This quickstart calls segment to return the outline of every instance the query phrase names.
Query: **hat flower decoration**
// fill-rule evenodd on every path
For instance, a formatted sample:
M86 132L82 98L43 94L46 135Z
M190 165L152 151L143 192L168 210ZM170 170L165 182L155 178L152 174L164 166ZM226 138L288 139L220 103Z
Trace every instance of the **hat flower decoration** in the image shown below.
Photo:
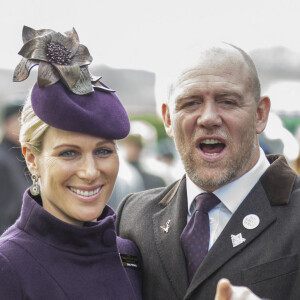
M19 53L23 57L21 61L17 66L14 73L13 81L17 82L25 80L29 76L31 69L38 64L38 77L37 82L39 87L46 87L54 84L61 80L69 90L76 94L81 95L87 94L93 92L95 88L109 91L113 91L105 86L99 81L102 77L95 77L91 75L88 69L88 65L92 62L92 58L87 47L79 43L79 38L74 28L62 34L50 29L35 30L29 27L23 26L22 38L24 44Z
M37 81L30 92L29 97L32 108L35 114L45 123L55 128L68 131L83 133L110 139L122 139L128 135L130 128L130 124L128 115L120 100L114 91L109 88L100 81L101 77L95 77L90 74L88 67L92 62L92 58L87 47L79 43L79 38L74 28L62 34L50 29L35 30L24 25L22 35L24 44L19 53L23 57L21 61L17 66L14 72L13 80L18 82L27 79L31 70L34 66L38 65L38 76Z

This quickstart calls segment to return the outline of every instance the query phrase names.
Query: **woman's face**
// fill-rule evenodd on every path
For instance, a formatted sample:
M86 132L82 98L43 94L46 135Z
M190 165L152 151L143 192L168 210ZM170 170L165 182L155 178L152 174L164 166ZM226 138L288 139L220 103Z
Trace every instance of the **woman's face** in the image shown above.
M45 134L43 142L43 149L41 153L37 155L33 154L29 148L23 149L28 167L32 174L36 174L40 177L41 196L44 209L59 219L70 224L81 225L87 221L94 221L100 216L112 192L117 175L119 166L119 161L115 141L85 134L66 131L61 130L50 127Z

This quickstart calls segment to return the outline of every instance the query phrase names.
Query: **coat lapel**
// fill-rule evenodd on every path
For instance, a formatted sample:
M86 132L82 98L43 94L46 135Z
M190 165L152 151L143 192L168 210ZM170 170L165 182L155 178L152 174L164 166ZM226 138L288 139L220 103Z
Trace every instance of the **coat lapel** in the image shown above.
M260 183L254 189L243 202L236 212L232 217L211 249L198 269L188 289L186 296L190 294L205 280L229 260L231 259L239 252L249 244L259 235L271 225L276 219L271 209L270 204L266 196L260 196L265 193ZM260 221L259 225L255 228L250 230L245 228L243 225L243 218L250 214L254 214L258 216ZM240 233L245 240L244 242L235 247L234 247L231 239L231 235L237 235Z
M185 257L180 245L180 235L186 224L187 207L186 194L186 188L185 177L164 197L160 203L162 209L153 216L153 224L155 240L155 244L161 260L163 269L164 269L175 292L178 298L179 299L183 299L188 286L188 282L186 268Z
M286 205L290 196L296 175L288 166L283 157L270 157L272 164L243 202L234 214L209 252L197 271L186 293L186 299L190 296L196 288L212 274L225 264L229 260L233 258L236 254L246 247L275 221L276 217L272 210L272 205ZM243 219L250 214L254 214L259 217L260 222L256 228L250 229L246 229L243 225ZM233 247L231 235L241 234L245 241L237 246Z

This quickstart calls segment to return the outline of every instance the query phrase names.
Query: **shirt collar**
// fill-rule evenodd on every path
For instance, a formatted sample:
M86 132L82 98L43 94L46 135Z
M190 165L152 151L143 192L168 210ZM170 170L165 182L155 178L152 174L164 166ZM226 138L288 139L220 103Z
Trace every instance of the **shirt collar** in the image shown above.
M260 147L260 155L258 160L254 167L242 176L234 181L229 183L213 192L220 200L227 209L233 214L257 182L261 176L266 170L270 164L265 155L262 149ZM192 182L188 175L186 176L186 185L187 189L188 213L190 215L192 214L191 207L194 199L197 195L201 193L205 193L206 191L202 189Z

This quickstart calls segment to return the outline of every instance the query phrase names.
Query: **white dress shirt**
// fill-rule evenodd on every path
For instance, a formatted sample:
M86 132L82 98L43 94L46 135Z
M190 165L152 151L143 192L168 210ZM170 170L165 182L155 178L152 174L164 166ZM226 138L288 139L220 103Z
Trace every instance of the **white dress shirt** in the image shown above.
M210 228L210 238L209 249L210 249L234 213L245 198L258 181L261 176L266 170L270 164L261 148L260 149L260 154L259 159L253 168L236 180L225 185L215 191L214 194L220 199L221 203L219 204L209 212ZM187 180L186 181L187 192L188 210L187 221L189 221L195 209L195 197L201 193L205 193L205 191L193 183L188 176L186 176Z

